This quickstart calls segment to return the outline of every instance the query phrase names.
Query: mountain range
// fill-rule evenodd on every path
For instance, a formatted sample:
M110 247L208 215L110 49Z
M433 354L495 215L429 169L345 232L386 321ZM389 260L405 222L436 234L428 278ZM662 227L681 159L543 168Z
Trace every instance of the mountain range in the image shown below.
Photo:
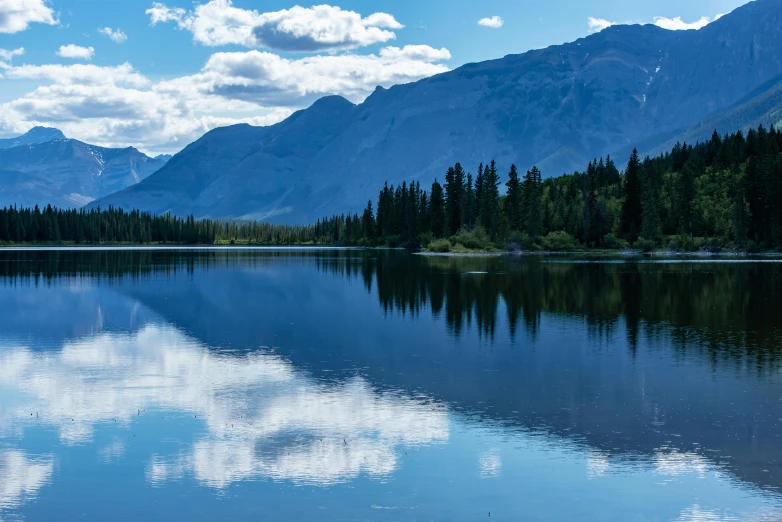
M409 84L378 89L358 106L338 96L326 97L274 126L258 127L243 125L214 129L173 157L165 166L141 182L90 203L200 217L256 219L290 223L310 223L323 216L343 212L360 212L386 182L420 181L425 188L457 160L474 172L479 163L494 159L505 169L514 163L523 170L537 164L547 177L584 168L591 158L613 153L620 165L635 146L643 153L654 153L679 140L691 141L708 137L714 129L724 132L782 121L782 0L754 0L698 30L671 31L652 25L618 25L570 43L473 64Z
M163 166L171 156L149 157L132 147L120 149L99 147L67 138L57 129L35 127L25 134L15 138L0 140L0 207L15 205L22 207L43 206L49 204L62 208L80 207L98 198L111 194L143 180Z

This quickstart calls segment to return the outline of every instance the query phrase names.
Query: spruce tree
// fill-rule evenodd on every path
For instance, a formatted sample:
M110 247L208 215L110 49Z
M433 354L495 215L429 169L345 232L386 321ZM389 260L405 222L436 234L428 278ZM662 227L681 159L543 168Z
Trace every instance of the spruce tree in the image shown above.
M523 186L524 220L524 229L531 237L535 238L542 234L543 227L542 218L542 185L541 173L537 167L534 165L532 169L527 171L525 175Z
M507 186L506 197L504 204L504 212L509 226L511 230L518 231L522 231L522 217L521 213L522 193L521 185L518 173L515 165L511 165L508 177L509 178L505 185Z
M469 229L473 229L475 222L475 210L476 202L475 194L472 175L468 172L464 193L462 207L463 211L462 222L463 226L465 226Z
M634 149L626 169L624 178L624 201L622 207L620 221L620 232L623 237L632 243L637 240L641 230L641 216L642 212L641 203L641 186L640 173L641 167L638 157L637 150Z
M444 237L445 229L445 207L444 196L442 187L438 182L436 178L431 186L429 205L429 215L430 229L435 237Z
M455 234L461 227L462 222L465 174L460 164L456 163L454 167L448 169L446 176L445 188L446 206L446 221L447 235Z
M679 174L677 184L676 201L677 211L679 218L679 224L680 232L687 233L690 237L691 243L694 239L694 228L695 210L694 206L696 194L695 177L695 169L691 161L687 161L683 166Z
M499 196L499 185L500 181L495 162L493 159L489 166L484 169L481 191L480 212L480 220L482 225L490 236L495 237L499 231L500 221Z

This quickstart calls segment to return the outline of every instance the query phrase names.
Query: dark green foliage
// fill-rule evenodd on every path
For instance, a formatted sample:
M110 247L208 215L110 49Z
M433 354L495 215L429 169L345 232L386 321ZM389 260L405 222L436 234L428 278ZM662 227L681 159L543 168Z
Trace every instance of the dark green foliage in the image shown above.
M542 187L542 176L540 170L536 167L534 167L525 174L523 185L523 201L524 215L523 228L533 239L539 237L543 232L543 220Z
M504 203L504 213L510 229L516 231L521 231L523 226L522 213L522 189L520 179L515 165L511 165L510 171L508 176L509 178L505 185L507 186L506 197Z
M676 197L676 209L679 221L679 231L690 236L691 242L693 239L694 231L693 222L695 218L695 202L696 192L695 179L696 173L694 165L691 161L687 161L683 166L678 178Z
M447 235L455 234L462 226L465 185L465 174L460 164L456 163L454 167L448 169L445 178L446 216L446 231Z
M443 237L445 229L445 204L442 186L435 180L432 186L430 194L429 207L428 216L429 214L430 231L437 237Z
M624 199L620 221L620 232L624 238L632 243L636 241L641 231L641 220L642 216L641 197L641 166L638 157L637 150L633 150L631 157L627 165L624 182Z

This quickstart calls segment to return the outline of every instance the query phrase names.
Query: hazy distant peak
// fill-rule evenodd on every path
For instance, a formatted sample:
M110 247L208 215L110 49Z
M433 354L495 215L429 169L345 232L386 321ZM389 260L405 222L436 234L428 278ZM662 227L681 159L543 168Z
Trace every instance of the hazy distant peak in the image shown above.
M54 140L66 139L65 135L59 130L55 128L36 126L23 135L12 138L4 139L0 139L0 149L5 149L19 146L43 143Z

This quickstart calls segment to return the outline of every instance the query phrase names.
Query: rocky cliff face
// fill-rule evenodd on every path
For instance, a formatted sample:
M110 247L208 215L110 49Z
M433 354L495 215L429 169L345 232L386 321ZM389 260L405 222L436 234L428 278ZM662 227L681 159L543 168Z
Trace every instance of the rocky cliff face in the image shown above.
M96 199L142 181L165 164L165 159L152 159L133 148L119 149L102 148L70 139L58 138L47 142L24 144L0 150L0 206L16 205L27 206L51 204L60 207L80 207Z
M654 26L616 26L571 43L463 67L419 82L378 90L357 107L337 97L326 98L277 125L261 129L243 126L212 131L180 153L164 168L140 184L101 200L99 204L208 217L254 218L301 224L332 213L360 212L369 198L375 199L381 184L417 180L426 186L457 160L474 171L479 162L494 159L505 169L513 162L523 170L536 163L547 177L583 168L592 157L625 152L635 146L650 152L678 136L699 136L698 126L707 120L744 126L774 113L775 97L767 94L782 74L782 0L756 0L698 31L671 32ZM742 106L752 107L754 116L742 116Z

